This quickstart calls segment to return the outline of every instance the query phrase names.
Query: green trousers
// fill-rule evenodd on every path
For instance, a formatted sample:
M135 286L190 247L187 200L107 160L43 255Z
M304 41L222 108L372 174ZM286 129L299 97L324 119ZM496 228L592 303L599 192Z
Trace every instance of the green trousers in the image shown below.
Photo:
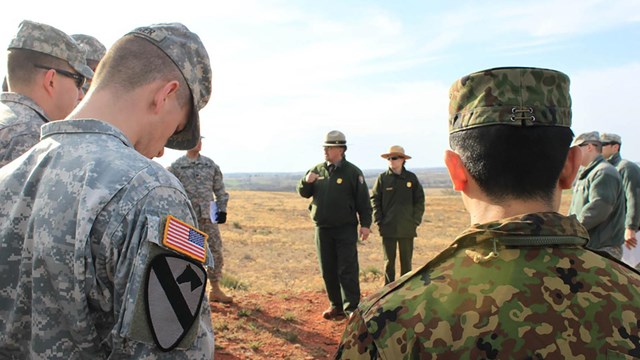
M395 270L396 248L397 247L399 251L401 275L404 275L412 270L412 259L414 238L393 238L383 237L384 264L385 270L385 285L395 280Z
M358 234L357 233L357 226L352 225L335 227L324 228L316 227L315 236L317 251L321 274L324 281L327 294L331 307L341 309L347 312L354 312L358 305L360 300L359 269L357 247Z

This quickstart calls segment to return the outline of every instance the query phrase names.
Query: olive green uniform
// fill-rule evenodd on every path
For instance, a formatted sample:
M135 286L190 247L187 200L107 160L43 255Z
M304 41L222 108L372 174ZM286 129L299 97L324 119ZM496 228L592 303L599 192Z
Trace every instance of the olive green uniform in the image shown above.
M375 182L372 192L371 199L374 221L379 227L380 234L383 239L383 245L385 264L385 284L395 280L395 269L396 245L399 250L401 276L412 270L413 240L417 236L416 229L421 222L425 207L425 197L423 188L416 175L403 167L400 174L396 174L390 169L380 174Z
M640 227L640 167L636 164L630 161L622 159L619 153L615 153L606 160L616 168L621 176L623 189L626 201L626 207L625 228L638 231Z
M331 173L326 163L320 163L307 172L313 172L319 175L318 179L312 183L305 182L306 175L298 182L297 191L304 198L312 198L309 208L311 217L316 225L315 237L321 273L323 277L328 297L333 308L343 309L348 312L354 311L360 300L359 272L357 248L358 233L357 226L359 221L361 227L370 228L372 220L372 212L369 200L369 192L361 170L344 158Z
M621 247L624 242L624 222L625 212L624 207L625 201L620 176L614 167L605 161L602 155L598 155L593 161L580 172L575 184L569 214L575 214L577 218L588 231L590 238L587 247L596 250L607 251L617 258L621 257Z

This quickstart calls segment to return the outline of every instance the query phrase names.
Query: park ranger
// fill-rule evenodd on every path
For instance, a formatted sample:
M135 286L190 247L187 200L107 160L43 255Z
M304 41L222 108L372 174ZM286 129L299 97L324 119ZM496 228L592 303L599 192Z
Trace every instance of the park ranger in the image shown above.
M77 107L67 119L46 124L42 129L42 140L19 159L0 169L0 322L0 358L21 359L212 359L214 347L210 313L205 294L206 266L211 264L206 244L207 236L196 229L196 217L183 188L177 179L151 158L163 155L164 146L182 150L193 148L199 139L199 112L208 102L211 92L211 69L208 55L199 37L181 24L169 23L136 28L118 40L103 58L94 82L95 92Z
M450 89L449 124L449 142L452 149L445 152L445 162L455 190L460 191L472 225L446 249L420 268L384 288L363 301L348 323L335 357L341 359L571 359L637 358L640 330L640 275L628 266L585 248L589 233L574 217L558 214L562 190L570 188L579 168L581 153L577 146L571 147L571 102L569 94L569 77L554 70L531 68L496 68L470 74L456 81Z
M323 318L330 320L339 320L344 318L355 310L360 300L359 270L357 248L358 237L365 241L368 237L372 220L372 211L369 199L369 192L361 170L346 160L345 153L347 146L345 135L341 131L333 130L326 135L324 145L325 161L311 168L299 182L296 190L303 198L312 198L309 208L311 217L315 224L315 238L320 267L330 305L322 314ZM356 228L360 222L360 231Z
M211 159L200 154L202 146L202 139L194 148L187 151L186 155L179 158L170 165L167 169L179 179L186 191L198 218L199 229L209 235L209 248L212 254L215 266L208 269L210 289L209 300L225 303L231 303L234 299L224 293L220 286L220 281L222 277L223 259L223 252L222 239L218 224L226 224L227 216L227 204L230 196L225 190L223 175L218 165Z
M17 33L8 46L7 69L7 92L0 93L0 168L25 152L40 140L40 126L51 121L65 118L84 96L82 88L86 80L92 78L93 72L86 64L84 52L70 36L49 25L24 20L20 23Z

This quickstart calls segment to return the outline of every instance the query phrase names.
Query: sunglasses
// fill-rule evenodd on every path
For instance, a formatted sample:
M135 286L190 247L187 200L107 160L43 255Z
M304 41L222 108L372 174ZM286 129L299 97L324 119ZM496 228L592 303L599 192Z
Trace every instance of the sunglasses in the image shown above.
M393 160L402 159L402 157L399 157L395 156L393 157L388 157L387 160Z
M82 75L64 70L51 67L42 65L34 64L34 67L47 70L54 70L64 76L71 78L75 81L76 86L79 90L85 84L86 78Z

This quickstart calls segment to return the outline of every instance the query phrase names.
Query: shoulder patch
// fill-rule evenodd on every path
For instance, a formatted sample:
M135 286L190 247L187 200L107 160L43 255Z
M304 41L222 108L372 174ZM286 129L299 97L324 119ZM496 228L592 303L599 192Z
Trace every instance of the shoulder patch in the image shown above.
M155 343L163 351L169 351L176 347L189 331L197 320L204 297L207 280L206 270L203 265L191 260L171 254L161 254L153 258L148 267L146 276L145 299L145 307L150 329Z
M166 221L162 243L165 246L181 254L185 255L202 263L204 263L206 259L206 246L208 235L192 226L183 222L168 214Z

